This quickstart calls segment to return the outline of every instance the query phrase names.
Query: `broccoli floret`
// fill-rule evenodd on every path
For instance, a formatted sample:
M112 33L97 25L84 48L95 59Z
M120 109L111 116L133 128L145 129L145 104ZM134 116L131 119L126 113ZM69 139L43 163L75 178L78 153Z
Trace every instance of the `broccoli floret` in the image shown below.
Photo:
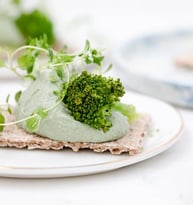
M112 124L109 117L111 114L111 109L114 103L120 101L120 97L124 95L125 91L123 86L119 79L114 80L113 78L108 77L108 78L101 75L92 74L87 72L88 71L83 71L80 75L71 82L70 83L67 89L66 94L63 101L66 105L74 119L89 125L96 129L103 130L104 132L108 131Z
M48 43L51 45L55 42L55 38L53 28L53 24L51 21L45 14L38 10L35 10L30 13L23 13L17 18L15 22L22 35L27 39L30 37L34 38L38 38L46 34L48 39Z

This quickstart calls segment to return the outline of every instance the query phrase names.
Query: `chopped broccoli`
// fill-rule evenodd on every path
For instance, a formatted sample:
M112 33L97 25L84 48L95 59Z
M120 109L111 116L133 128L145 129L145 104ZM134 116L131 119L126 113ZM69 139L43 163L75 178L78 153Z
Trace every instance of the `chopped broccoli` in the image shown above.
M30 37L34 38L38 38L46 34L48 39L48 43L51 45L55 42L55 38L53 28L53 24L50 20L45 14L38 10L35 10L30 13L23 13L17 18L15 22L22 35L27 39Z
M121 96L125 93L124 88L122 84L119 79L114 80L113 78L108 78L101 75L92 74L87 72L88 71L83 71L82 73L71 82L70 82L66 92L66 94L63 100L67 107L70 111L74 119L89 125L95 128L101 130L101 128L104 132L108 131L112 124L109 117L111 114L111 109L114 103L119 101Z

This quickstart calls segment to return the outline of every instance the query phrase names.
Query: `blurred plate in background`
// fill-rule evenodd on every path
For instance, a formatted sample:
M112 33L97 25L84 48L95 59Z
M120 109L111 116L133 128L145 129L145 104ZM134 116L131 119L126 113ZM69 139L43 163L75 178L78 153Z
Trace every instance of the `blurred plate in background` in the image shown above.
M113 54L114 63L116 64L118 74L122 79L127 89L130 89L156 97L167 101L176 105L184 106L189 108L193 108L193 68L185 68L176 66L175 62L178 57L186 55L193 55L193 31L177 31L173 32L152 35L146 36L126 42L118 47Z

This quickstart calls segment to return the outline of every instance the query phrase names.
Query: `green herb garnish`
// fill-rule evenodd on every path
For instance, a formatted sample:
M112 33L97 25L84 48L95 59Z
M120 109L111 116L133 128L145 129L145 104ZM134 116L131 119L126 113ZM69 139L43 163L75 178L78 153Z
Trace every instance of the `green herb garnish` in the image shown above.
M65 49L58 51L55 50L50 47L47 42L47 37L45 34L40 38L33 38L29 39L28 44L17 49L12 53L7 55L8 61L2 62L12 71L24 80L27 79L32 81L36 80L36 76L43 70L50 69L53 71L54 75L49 78L50 82L59 85L57 90L53 90L53 95L57 95L57 100L55 104L47 108L43 108L33 111L30 116L15 122L5 123L3 114L1 112L0 125L2 130L3 126L21 122L25 122L27 128L30 132L34 132L38 130L42 120L47 117L49 111L55 108L58 104L63 102L70 112L74 119L89 125L94 128L107 132L112 125L110 120L111 112L114 110L119 112L126 116L129 122L131 122L138 117L134 106L124 104L120 102L120 98L124 95L125 91L120 79L114 79L110 77L105 77L101 74L108 72L112 67L111 63L103 72L102 68L102 64L104 57L100 51L92 48L87 40L83 51L79 53L67 53ZM18 102L23 92L19 91L15 94L15 101ZM9 94L6 100L8 113L13 113L9 104ZM88 64L92 64L95 69L89 72ZM77 63L81 64L82 70L77 67Z
M21 96L22 92L23 91L18 91L15 95L15 100L18 104L18 102Z
M3 114L1 112L0 115L0 132L2 132L4 128L5 118Z

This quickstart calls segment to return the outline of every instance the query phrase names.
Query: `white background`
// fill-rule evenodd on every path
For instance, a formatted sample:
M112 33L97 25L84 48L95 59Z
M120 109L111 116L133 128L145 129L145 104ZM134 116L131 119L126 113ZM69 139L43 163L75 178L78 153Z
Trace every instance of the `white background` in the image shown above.
M90 1L86 0L76 1L78 0L65 1L49 0L47 5L48 10L52 14L54 19L56 19L59 26L59 30L63 32L63 38L71 42L71 43L75 42L79 45L85 38L89 37L99 41L103 37L107 42L103 41L104 45L108 43L113 44L119 43L135 35L140 35L144 33L156 32L166 30L193 26L193 22L192 17L193 17L192 10L193 2L190 0L128 0L106 0ZM77 30L80 32L73 32L76 31ZM50 5L52 9L49 6Z
M156 157L134 165L114 171L97 175L71 178L50 179L38 180L0 178L0 204L98 204L129 204L169 205L173 204L178 205L191 205L193 200L193 130L192 126L193 118L193 111L183 109L179 109L183 116L185 124L184 132L180 140L170 149ZM105 0L89 1L84 0L78 1L72 0L68 1L50 0L40 4L45 5L55 20L57 33L61 40L68 43L73 47L80 48L83 44L85 39L91 39L95 44L106 47L112 51L116 45L129 38L147 33L162 31L178 28L191 28L193 25L193 2L186 0L181 1L167 0L158 1L154 0L138 0L132 1L128 0L110 1ZM6 87L5 81L2 88L2 81L1 84L1 93L15 88L13 86ZM32 4L32 2L25 1Z

